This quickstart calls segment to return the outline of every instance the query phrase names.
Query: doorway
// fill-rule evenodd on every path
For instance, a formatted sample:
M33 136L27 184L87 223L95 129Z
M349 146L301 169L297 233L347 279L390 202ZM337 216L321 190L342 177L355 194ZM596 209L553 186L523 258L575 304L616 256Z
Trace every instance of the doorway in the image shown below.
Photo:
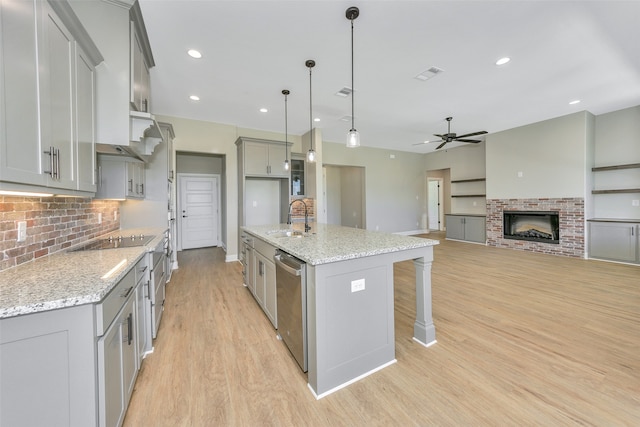
M219 245L220 213L220 194L219 187L220 175L198 174L184 174L178 173L177 177L178 183L178 250L199 248Z
M442 220L444 213L443 178L430 178L428 180L428 191L427 206L428 220L427 229L431 231L441 231L445 229Z
M365 184L365 167L325 165L323 168L324 205L326 209L326 223L331 224L340 225L349 227L366 229L366 207Z

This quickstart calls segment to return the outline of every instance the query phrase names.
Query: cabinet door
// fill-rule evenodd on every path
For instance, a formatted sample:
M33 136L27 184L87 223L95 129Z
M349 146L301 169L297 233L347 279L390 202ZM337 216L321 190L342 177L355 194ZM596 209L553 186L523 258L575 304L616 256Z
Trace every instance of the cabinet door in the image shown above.
M265 297L266 275L266 260L259 252L254 252L256 256L255 258L256 262L255 290L254 295L260 306L264 306Z
M287 157L286 148L284 144L270 144L268 156L270 176L286 178L290 177L289 176L290 172L284 169L284 162ZM291 163L291 156L288 157Z
M47 185L47 175L43 173L42 165L46 156L41 148L39 134L38 67L36 31L36 20L38 4L34 1L0 0L0 96L3 100L0 104L0 180L35 185Z
M269 145L265 143L244 142L244 161L245 175L250 175L267 176L269 173Z
M80 47L76 43L76 117L77 175L78 190L92 192L96 192L96 165L95 136L94 132L95 126L95 70Z
M486 241L485 218L479 217L464 217L464 239L468 241L480 243L485 243Z
M128 406L128 402L132 393L137 375L137 335L135 325L135 300L133 295L126 304L120 317L121 321L122 351L123 398L124 410Z
M450 215L446 215L446 237L451 239L464 240L465 236L464 231L464 217Z
M277 307L276 272L275 263L269 260L265 261L265 287L264 310L276 330L277 328Z
M245 279L247 283L246 284L249 289L251 293L255 295L256 289L255 282L256 270L255 265L256 265L254 248L247 246L245 255L246 269L246 275Z
M41 39L39 44L40 78L40 93L41 143L46 151L54 151L44 158L46 163L52 157L53 172L50 177L48 186L75 190L77 186L75 173L76 157L73 126L73 112L75 44L71 35L47 2L40 2L43 9ZM51 170L50 166L44 170Z
M116 318L103 337L98 340L98 366L99 370L98 374L99 388L99 415L100 421L99 425L104 426L119 426L124 416L124 412L122 362L122 330L121 323Z
M137 368L140 369L144 357L147 350L147 340L150 338L146 335L149 328L150 319L147 318L146 304L148 300L145 294L148 283L148 279L144 278L138 284L136 290L135 326L137 347Z
M622 223L605 223L591 222L589 225L589 257L598 258L628 262L638 262L638 227L636 224Z

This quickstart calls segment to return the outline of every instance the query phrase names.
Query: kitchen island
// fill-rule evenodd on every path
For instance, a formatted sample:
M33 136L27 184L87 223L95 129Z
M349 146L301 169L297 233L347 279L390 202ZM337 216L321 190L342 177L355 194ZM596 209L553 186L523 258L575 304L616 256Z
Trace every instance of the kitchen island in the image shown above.
M416 270L416 319L414 325L413 339L424 346L436 343L431 306L431 265L433 261L433 247L439 241L323 224L314 224L310 232L288 237L287 231L303 231L303 224L242 227L243 231L306 262L306 314L308 354L308 384L317 399L325 396L395 362L394 303L393 263L413 259Z

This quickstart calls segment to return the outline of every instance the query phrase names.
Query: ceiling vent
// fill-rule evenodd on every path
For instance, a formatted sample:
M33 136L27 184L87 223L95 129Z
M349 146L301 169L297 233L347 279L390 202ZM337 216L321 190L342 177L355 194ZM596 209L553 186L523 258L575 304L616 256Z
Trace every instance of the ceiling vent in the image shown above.
M440 68L433 66L431 67L425 71L415 76L414 78L421 81L425 81L430 79L443 72L444 72L444 70Z
M347 87L344 87L334 94L337 96L344 97L348 97L353 91L351 88Z

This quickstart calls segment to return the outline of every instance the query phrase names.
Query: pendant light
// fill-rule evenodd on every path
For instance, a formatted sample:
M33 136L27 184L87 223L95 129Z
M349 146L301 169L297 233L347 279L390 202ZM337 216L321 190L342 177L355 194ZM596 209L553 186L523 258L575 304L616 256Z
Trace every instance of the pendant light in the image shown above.
M354 63L353 22L359 15L359 9L356 7L349 7L346 11L346 18L351 21L351 91L351 116L352 126L348 133L346 146L350 148L359 147L360 145L360 137L359 132L355 129L354 120L354 96L355 92L354 87Z
M310 111L310 148L307 154L307 162L311 163L315 163L315 156L316 154L313 148L313 127L312 122L313 124L312 105L312 69L315 65L315 60L308 60L304 63L309 69L309 75Z
M290 167L288 156L288 136L287 103L287 97L290 93L290 91L286 89L281 91L284 96L285 102L285 155L286 157L283 166L284 170L287 171L291 168Z

